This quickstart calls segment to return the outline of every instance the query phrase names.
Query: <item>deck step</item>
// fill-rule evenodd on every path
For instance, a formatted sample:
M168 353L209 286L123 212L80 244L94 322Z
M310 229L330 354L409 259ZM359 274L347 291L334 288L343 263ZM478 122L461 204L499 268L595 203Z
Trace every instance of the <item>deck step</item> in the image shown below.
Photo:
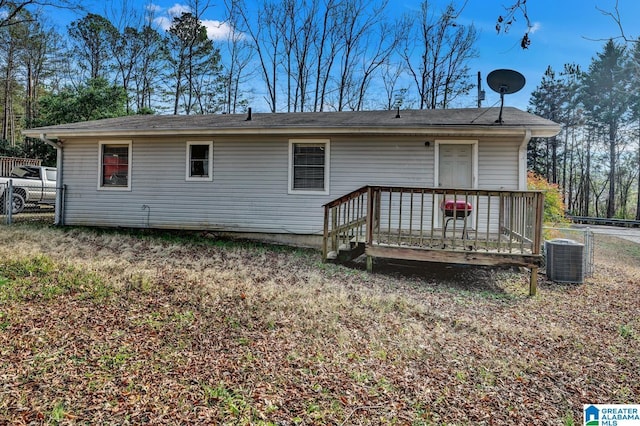
M365 250L365 243L358 243L356 244L351 244L351 246L341 247L338 253L337 260L343 262L349 261L354 259L358 257L363 254L364 254Z
M327 253L325 261L330 262L336 263L343 262L347 262L352 260L365 253L365 242L359 242L358 243L344 244L339 247L337 251L331 251Z

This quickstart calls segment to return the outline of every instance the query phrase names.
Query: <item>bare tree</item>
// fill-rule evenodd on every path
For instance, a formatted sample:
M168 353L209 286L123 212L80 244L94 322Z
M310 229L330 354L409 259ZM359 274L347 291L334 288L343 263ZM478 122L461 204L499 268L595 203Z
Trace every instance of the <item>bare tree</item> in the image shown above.
M369 47L367 43L377 25L381 23L384 16L383 12L387 5L387 1L372 4L365 0L345 0L338 5L338 19L337 32L339 52L341 58L339 65L336 110L341 111L350 104L357 105L358 90L361 85L365 91L369 78L360 80L361 75L356 75L357 64L363 60ZM377 56L389 56L378 52Z
M402 107L405 103L405 98L408 88L405 87L397 88L400 77L404 71L402 67L396 64L391 64L387 62L382 67L381 75L385 97L384 108L389 110Z
M35 19L30 10L52 7L60 9L79 10L83 10L81 3L77 1L65 0L23 0L19 1L13 0L0 0L0 9L3 13L0 16L0 28L31 22Z
M596 7L602 14L610 18L615 22L618 27L619 31L619 36L611 38L615 39L621 39L627 43L631 43L640 44L640 38L635 37L628 34L625 29L622 19L622 15L619 8L619 2L620 1L616 0L613 10L607 10Z
M497 33L507 33L518 20L519 18L523 19L526 25L526 29L521 39L521 49L527 49L531 43L529 35L533 27L528 13L527 4L527 0L513 0L510 6L506 6L503 14L499 14L496 20L496 29ZM628 43L639 43L640 41L636 36L631 36L626 32L619 6L619 0L615 0L615 4L612 10L605 9L595 6L602 14L612 19L618 27L619 31L619 35L609 37L613 39L620 39Z
M248 83L248 79L255 74L250 72L249 68L254 57L254 52L248 39L242 31L242 20L239 11L236 9L238 5L233 2L227 2L227 21L230 26L231 31L227 34L226 41L228 55L226 59L223 73L225 98L224 103L225 105L224 110L229 113L236 113L238 108L247 106L247 100L243 97L241 87Z
M472 86L468 82L468 69L467 62L476 55L474 45L477 39L477 32L473 26L468 27L458 24L456 20L462 9L456 9L453 3L449 3L442 14L437 14L431 9L429 1L423 1L419 13L415 14L413 28L401 53L418 94L420 109L447 108L456 97L468 93Z
M533 26L529 17L527 7L527 0L516 0L509 6L505 7L505 12L499 15L496 21L496 29L497 33L507 33L520 16L524 19L526 25L526 29L520 43L522 49L527 49L531 42L529 35Z
M287 110L304 111L306 107L311 83L311 79L314 43L318 36L318 31L315 18L318 12L319 3L315 0L299 2L292 0L285 0L286 19L283 28L283 34L287 75L287 94L288 100Z
M363 110L367 91L372 81L374 74L383 65L387 62L405 35L408 27L405 20L399 20L391 24L387 22L382 22L377 25L378 29L369 34L365 43L367 47L361 59L361 66L359 74L359 83L356 88L355 98L356 100L354 110Z
M271 112L277 112L277 102L278 66L280 58L282 39L282 32L278 26L282 19L282 10L275 4L271 3L267 0L263 0L258 6L256 22L254 23L247 11L246 5L243 0L229 0L238 14L238 22L242 24L242 29L252 41L252 46L258 61L259 70L267 91L266 102Z
M326 0L321 18L322 23L319 26L318 37L315 43L315 72L315 86L313 106L313 111L323 111L327 94L329 79L333 69L337 55L338 47L338 39L337 34L338 24L336 18L338 11L338 6L341 0Z
M282 107L288 111L323 111L329 104L335 110L363 108L367 90L380 66L387 61L397 44L403 29L385 23L384 12L387 2L372 4L364 0L311 0L305 1L283 0L274 3L264 0L260 5L254 22L244 9L245 5L237 0L231 6L238 14L239 26L251 41L267 95L267 103L273 113ZM281 92L287 102L278 102Z

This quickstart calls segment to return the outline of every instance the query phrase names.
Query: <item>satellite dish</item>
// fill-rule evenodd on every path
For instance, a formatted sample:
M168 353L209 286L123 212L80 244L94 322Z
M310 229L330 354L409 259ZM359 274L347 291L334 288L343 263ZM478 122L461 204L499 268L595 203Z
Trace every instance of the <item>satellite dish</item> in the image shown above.
M506 69L498 69L489 73L487 77L487 83L492 90L500 94L501 104L499 117L496 123L503 124L502 115L504 100L504 95L509 94L516 93L524 87L526 81L524 76L517 71Z

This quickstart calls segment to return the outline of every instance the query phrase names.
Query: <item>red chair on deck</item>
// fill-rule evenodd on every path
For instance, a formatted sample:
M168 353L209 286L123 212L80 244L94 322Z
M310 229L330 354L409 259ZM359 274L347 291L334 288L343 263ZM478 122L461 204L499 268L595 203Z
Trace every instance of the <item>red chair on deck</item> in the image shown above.
M453 220L463 220L463 238L468 239L467 223L467 219L471 213L473 208L471 204L463 200L458 200L444 199L440 206L442 212L445 219L445 223L443 231L443 237L446 237L446 233L449 222Z

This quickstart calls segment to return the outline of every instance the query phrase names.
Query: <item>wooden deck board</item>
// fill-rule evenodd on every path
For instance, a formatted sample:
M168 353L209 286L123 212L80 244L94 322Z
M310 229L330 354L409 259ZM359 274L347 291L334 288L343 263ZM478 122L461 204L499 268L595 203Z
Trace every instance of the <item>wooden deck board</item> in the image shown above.
M462 264L468 264L488 266L498 266L503 265L529 267L527 268L538 267L542 264L542 256L538 255L497 252L488 252L468 251L411 247L404 247L376 244L366 246L365 253L368 256L386 258L421 261Z

